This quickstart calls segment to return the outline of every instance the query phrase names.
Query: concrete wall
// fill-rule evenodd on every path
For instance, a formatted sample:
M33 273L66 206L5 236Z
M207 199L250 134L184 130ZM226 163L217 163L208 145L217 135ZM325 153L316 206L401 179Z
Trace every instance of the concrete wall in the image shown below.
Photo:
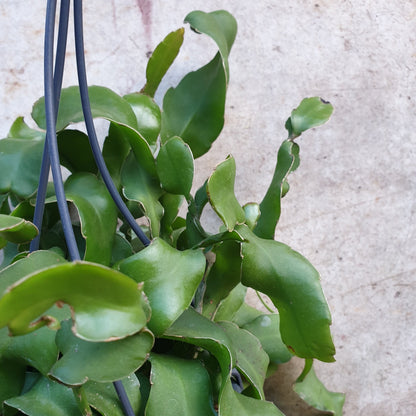
M305 96L320 95L334 104L335 112L329 124L300 138L302 165L291 179L291 191L284 201L282 218L277 237L305 255L321 272L323 286L333 314L333 332L337 349L336 364L317 365L319 377L332 389L347 392L345 416L416 415L416 335L415 286L416 264L416 133L415 63L416 59L416 3L411 0L350 1L346 0L283 0L279 1L207 0L128 0L110 1L90 0L85 2L86 54L90 84L107 85L121 94L140 89L143 84L146 56L168 32L180 26L186 14L196 8L207 11L223 8L233 13L239 24L239 33L230 58L231 74L225 128L211 155L201 158L198 169L199 183L231 152L236 158L238 173L236 191L241 203L261 199L272 174L276 149L285 136L284 123L291 110ZM29 116L32 102L42 95L42 50L45 1L1 0L0 5L0 136L5 136L12 121L19 115ZM187 30L185 46L169 76L169 83L176 83L186 71L208 61L214 51L213 42ZM65 85L76 83L73 46L69 45Z

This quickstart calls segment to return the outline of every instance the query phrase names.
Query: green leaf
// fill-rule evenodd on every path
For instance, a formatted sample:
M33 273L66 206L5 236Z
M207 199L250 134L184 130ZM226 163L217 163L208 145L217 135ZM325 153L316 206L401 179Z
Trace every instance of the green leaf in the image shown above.
M245 222L250 229L254 229L261 214L259 204L255 203L248 203L243 206L243 208L246 218Z
M90 100L92 115L95 118L103 118L124 125L129 126L137 130L137 124L136 117L129 103L113 91L107 88L99 86L89 86L88 91ZM56 125L56 130L60 131L70 124L84 121L84 119L79 90L77 86L74 86L62 89L58 115ZM34 104L32 111L32 117L39 127L46 130L46 125L44 96Z
M245 221L245 214L243 209L237 200L234 193L234 186L236 170L235 161L232 156L228 156L226 160L217 166L214 172L208 180L207 187L207 191L210 203L215 211L219 216L229 231L232 231L237 224L243 224Z
M264 238L273 239L274 237L276 226L279 220L281 212L281 199L283 196L283 188L288 176L297 166L299 158L299 146L288 139L281 144L278 152L277 161L272 181L260 205L260 215L255 226L254 231L259 237Z
M208 13L201 11L194 11L188 14L185 19L185 22L189 23L194 30L201 33L204 33L211 37L217 44L221 55L228 82L229 78L229 68L228 57L235 39L237 32L237 23L234 17L228 12L224 10L220 10Z
M160 223L163 213L163 208L159 200L159 198L163 193L157 178L149 173L142 164L138 163L133 154L130 154L123 167L121 174L121 179L123 187L123 193L126 198L130 200L139 202L143 209L145 214L149 221L153 238L154 237L158 236L160 231Z
M286 127L289 133L289 138L293 139L301 134L308 129L319 126L328 121L333 111L333 106L328 102L318 97L304 98L299 106L293 110L290 117L286 123Z
M7 137L10 138L44 139L46 135L44 131L41 131L30 128L24 121L23 117L18 117L14 122L10 129Z
M5 400L19 395L24 385L26 365L19 360L14 359L10 359L2 357L1 344L0 345L0 405ZM0 412L2 410L0 406Z
M222 300L226 298L230 292L241 280L241 265L242 259L240 253L240 244L233 241L225 241L213 248L212 252L215 254L215 262L211 268L206 279L206 288L204 297L203 314L211 319L214 317Z
M175 416L212 416L216 415L212 405L211 388L209 375L200 362L195 360L185 360L175 357L152 354L150 360L152 365L150 378L151 386L150 394L146 408L146 416L153 416L168 415Z
M95 174L99 171L98 170L89 142L88 137L85 133L77 130L64 130L59 132L57 136L60 161L61 165L65 167L73 173L76 172L89 172Z
M76 337L72 332L70 321L63 321L60 329L56 335L56 344L63 355L53 366L50 371L49 375L56 380L66 385L75 386L81 385L90 380L101 382L113 382L134 373L144 362L148 357L154 342L154 338L150 331L143 331L128 337L122 339L109 342L89 342Z
M201 250L191 250L179 251L173 248L162 239L156 238L150 245L138 253L119 263L118 269L138 282L144 282L144 291L149 300L152 311L152 316L147 326L157 335L162 334L183 312L190 304L203 275L205 268L205 257Z
M226 298L221 302L219 307L215 315L215 321L225 320L229 321L234 319L234 317L239 310L243 304L246 296L247 288L240 283L235 287L234 287ZM240 276L241 274L241 269L239 268Z
M181 28L168 34L162 42L157 46L149 60L146 69L146 84L141 91L153 98L160 83L167 71L170 67L178 54L184 38L184 29Z
M266 377L266 373L269 362L269 358L266 352L263 350L260 342L253 334L246 330L240 328L236 325L230 322L223 321L218 323L225 331L233 343L235 354L234 360L237 368L245 377L248 382L254 387L256 393L256 397L264 400L264 396L263 385Z
M44 139L11 138L13 139L4 139L0 140L0 193L5 193L12 192L20 198L26 199L35 193L37 189L39 179L41 163L44 145Z
M0 329L0 345L3 344L3 352L0 351L0 355L9 359L15 360L35 368L41 373L46 376L50 369L56 361L58 357L58 350L55 341L56 331L44 327L32 333L15 337L8 336L7 328ZM58 308L55 306L46 313L56 317L60 320L70 318L70 312L69 308Z
M116 206L103 182L93 175L88 173L76 173L69 177L65 184L66 198L75 204L80 218L82 234L85 238L86 243L85 260L102 264L109 265L111 260L114 235L117 224L117 210Z
M322 383L317 377L313 368L311 367L308 373L304 376L299 378L293 386L295 392L305 401L311 406L319 410L330 412L335 416L342 416L343 412L342 410L345 400L345 394L328 391Z
M283 342L281 338L279 326L280 326L280 319L278 314L268 314L259 316L250 322L247 323L241 327L250 332L260 340L262 347L269 357L270 358L270 362L278 364L284 363L288 361L293 357Z
M319 274L309 261L286 245L272 240L262 239L253 234L246 226L240 226L237 230L246 240L242 245L243 262L242 269L242 283L269 296L279 311L280 317L280 330L284 343L297 355L304 358L314 358L328 362L334 361L335 350L330 333L331 315L321 287Z
M24 243L30 241L37 236L38 230L36 226L32 223L22 218L6 215L0 214L0 237L4 239L13 243Z
M89 404L101 414L107 416L125 416L123 409L114 387L112 383L101 383L90 381L83 386ZM139 392L140 384L135 374L132 374L120 380L123 385L130 403L134 412L137 416L139 410L141 401Z
M71 389L49 379L42 377L36 383L29 391L22 395L6 400L5 403L6 407L15 409L24 414L31 416L80 416L81 414L73 393Z
M2 249L2 261L0 265L0 270L4 269L6 267L11 264L13 260L18 253L18 246L19 245L8 242L7 243ZM0 282L0 286L1 288L1 284Z
M224 123L224 114L226 90L226 79L221 57L219 52L211 62L198 70L187 74L181 81L176 88L171 88L166 92L163 102L162 123L161 138L163 143L173 136L180 136L191 148L194 158L198 158L207 152L221 131Z
M51 316L43 315L54 303L68 303L75 315L74 333L83 339L97 342L122 338L140 331L146 323L146 317L143 307L143 299L136 283L126 276L116 271L97 264L79 261L51 266L40 270L32 270L28 273L20 273L21 280L8 288L0 299L0 328L7 325L11 333L15 335L22 335L33 331L45 325L56 326L56 318ZM6 279L15 278L17 268L21 272L30 261L23 259L1 272L1 276Z
M137 93L133 93L124 96L123 98L130 104L136 116L139 133L143 136L150 146L155 146L161 127L161 112L159 107L152 98L147 95Z
M238 326L242 327L247 324L251 322L263 314L262 312L244 302L243 302L239 309L237 311L232 319L232 322L236 323Z
M161 235L166 241L171 242L173 238L172 234L174 230L174 225L175 221L178 217L179 210L184 201L184 197L181 195L177 195L166 193L160 199L164 211L163 216L161 220Z
M164 144L161 147L156 160L156 165L157 171L162 187L169 193L188 196L191 190L194 172L194 162L191 150L187 144L179 137L173 137Z

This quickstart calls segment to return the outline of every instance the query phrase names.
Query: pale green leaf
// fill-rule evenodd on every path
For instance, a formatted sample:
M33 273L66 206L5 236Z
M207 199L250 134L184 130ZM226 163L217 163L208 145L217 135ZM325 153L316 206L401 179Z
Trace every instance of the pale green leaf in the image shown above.
M32 223L24 219L19 217L0 214L0 237L4 239L13 243L23 243L28 242L37 236L38 230L36 226Z

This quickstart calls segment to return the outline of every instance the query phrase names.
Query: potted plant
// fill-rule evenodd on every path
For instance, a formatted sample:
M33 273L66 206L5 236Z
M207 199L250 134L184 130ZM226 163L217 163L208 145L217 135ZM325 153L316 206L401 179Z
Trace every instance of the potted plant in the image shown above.
M327 122L333 110L331 104L317 97L305 99L293 110L285 125L289 136L278 149L275 172L262 202L241 205L234 194L235 162L231 154L224 159L200 188L193 192L194 161L208 151L223 127L226 92L229 80L228 58L237 30L236 21L226 10L207 13L195 10L184 19L196 31L210 36L218 47L218 53L203 67L186 75L178 85L166 91L161 109L153 99L160 82L175 59L183 41L184 28L171 33L157 46L148 62L144 89L122 97L105 87L88 87L92 116L110 120L108 133L99 156L86 135L72 125L84 119L78 87L62 89L56 123L59 164L71 172L64 182L65 207L59 207L59 193L49 184L40 223L34 220L43 155L48 121L44 97L35 103L31 114L39 129L30 129L21 117L12 124L8 137L0 141L0 241L3 254L0 276L0 414L55 415L186 415L282 415L277 406L265 400L263 385L268 374L295 355L305 359L305 368L294 389L314 407L341 416L344 395L327 391L313 373L312 360L334 361L335 351L330 332L331 317L315 268L300 254L274 238L281 211L281 200L289 190L288 177L299 165L299 146L294 140L305 131ZM247 286L269 297L278 311L265 314L245 303ZM210 205L223 223L215 234L206 231L200 220L205 206ZM100 160L104 161L117 195L110 196L101 167ZM78 260L66 243L72 231ZM61 216L68 205L70 229ZM184 205L187 214L179 215Z

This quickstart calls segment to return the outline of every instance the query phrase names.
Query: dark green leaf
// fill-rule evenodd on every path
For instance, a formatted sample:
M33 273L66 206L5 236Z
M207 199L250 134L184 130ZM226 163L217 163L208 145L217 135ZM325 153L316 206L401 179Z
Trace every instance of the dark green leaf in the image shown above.
M164 211L163 216L161 220L161 235L166 241L173 242L173 238L172 234L174 230L174 225L175 221L178 217L179 210L185 198L181 195L177 195L166 193L160 199Z
M214 40L218 46L223 62L224 68L226 72L228 83L229 77L229 70L228 57L235 39L237 32L237 23L234 17L228 12L224 10L219 10L208 13L201 11L194 11L187 15L184 22L188 22L195 31L206 34Z
M188 196L192 186L194 171L194 162L191 150L187 144L179 137L173 137L164 144L161 147L156 160L156 166L162 187L169 193Z
M241 281L241 265L242 259L240 253L240 244L233 241L225 241L218 245L212 250L215 255L215 262L211 268L206 279L206 288L204 298L203 311L204 315L212 319L217 311L221 301L227 297L232 289Z
M264 399L263 385L265 380L267 368L269 363L269 358L266 352L263 350L260 342L253 334L246 330L240 328L236 325L230 322L223 321L219 323L232 341L235 353L234 361L238 370L244 375L246 379L254 388L256 393L256 397L260 399Z
M113 265L119 261L124 259L134 254L133 250L131 245L121 233L117 232L114 236L114 240L112 250L111 265Z
M71 389L49 379L42 377L30 390L23 395L6 400L5 405L11 408L16 409L26 415L31 416L80 416L81 414L73 393Z
M75 204L80 218L82 234L85 238L86 243L85 260L102 264L109 265L111 260L114 235L117 224L117 210L116 206L103 182L93 175L88 173L77 173L68 178L65 184L66 198Z
M157 46L148 62L146 70L146 84L142 90L143 93L153 97L162 79L172 64L178 54L183 41L184 33L184 29L182 28L168 34L162 42Z
M0 140L0 193L6 193L11 192L21 198L28 198L36 192L38 184L44 144L44 139L38 139L14 138L12 139L4 139Z
M81 338L97 342L122 338L140 331L146 323L146 317L143 307L143 299L136 283L131 279L116 271L97 264L82 262L65 263L38 270L24 271L32 263L25 258L6 269L2 271L1 276L6 279L15 278L17 268L22 279L16 284L8 288L0 299L0 328L7 325L13 335L19 335L26 334L46 325L56 327L57 321L55 317L43 315L55 302L69 304L75 314L74 332Z
M278 152L277 161L272 181L260 205L260 215L255 226L254 231L259 237L263 238L274 239L275 229L280 217L281 211L281 199L283 196L283 187L286 182L288 176L297 166L299 158L299 146L288 139L281 144Z
M138 282L144 282L144 291L149 300L152 311L152 316L148 326L157 335L163 333L182 313L190 304L197 288L202 279L205 268L205 257L201 250L193 250L179 251L173 248L163 240L157 238L147 247L138 253L119 263L119 270L131 277Z
M159 198L163 193L157 178L149 173L136 159L133 154L130 154L123 167L121 175L124 196L131 201L137 201L143 207L145 214L149 221L153 238L154 237L158 236L160 231L160 223L163 213L163 208L159 200Z
M136 116L139 132L146 140L150 146L155 146L161 127L161 113L160 109L153 99L147 95L137 93L133 93L124 96L123 98L130 104Z
M100 383L89 381L84 386L84 390L90 406L97 410L101 415L108 416L125 416L123 409L114 387L113 383ZM139 410L141 400L139 390L140 384L137 378L133 373L121 380L134 413L137 414Z
M283 342L281 338L279 326L280 324L280 319L278 314L268 314L259 316L250 322L242 326L242 328L246 329L259 339L263 348L268 355L272 363L280 364L288 361L291 359L292 355Z
M128 102L114 92L107 88L99 86L90 86L88 90L91 106L92 114L94 118L104 118L133 128L137 130L137 124L136 117L131 107ZM62 89L56 128L58 132L70 124L80 122L84 120L79 90L77 86ZM45 106L43 97L34 104L32 112L32 117L39 127L46 130Z
M224 114L226 90L226 79L221 57L219 52L210 63L196 71L186 75L176 88L171 88L165 93L163 105L161 138L163 143L173 136L180 136L191 148L194 158L198 158L207 152L221 131L224 123Z
M4 239L13 243L24 243L30 241L37 236L38 230L36 226L32 223L22 218L6 215L0 214L0 237Z
M283 341L296 355L306 358L316 358L320 360L329 362L334 361L335 350L330 333L331 318L329 309L321 288L319 274L309 261L286 245L272 240L262 239L257 236L245 226L239 226L237 231L245 238L246 242L242 243L243 264L242 269L242 283L268 295L278 309L280 316L280 329Z
M57 136L60 159L61 164L73 173L76 172L89 172L94 174L98 172L98 169L89 143L88 136L83 132L76 130L64 130L59 132Z
M343 411L342 411L345 400L345 394L328 391L322 383L317 377L313 368L311 367L307 374L297 380L293 387L295 392L299 394L299 396L311 406L323 411L330 412L335 416L343 416Z
M299 106L292 111L291 115L286 124L289 134L289 138L294 138L298 136L308 129L319 126L328 121L333 111L333 106L328 102L318 97L304 98Z
M237 200L234 193L234 186L236 170L235 161L232 156L228 156L226 160L217 166L214 172L208 180L207 187L207 192L210 203L215 211L222 220L229 231L232 231L237 224L243 224L245 221L245 214L243 209Z
M89 342L76 337L72 332L70 321L65 321L56 335L56 344L63 355L54 365L51 369L49 375L56 380L64 384L74 386L81 385L90 380L101 382L110 382L115 381L127 376L137 370L143 363L147 359L154 342L154 338L150 331L143 331L128 337L122 339L109 342Z
M216 414L213 408L212 402L210 380L208 373L198 360L185 360L175 357L152 354L150 359L152 364L151 375L151 385L150 395L147 403L146 412L146 416L158 416L162 415L179 416L213 416Z
M243 305L247 290L247 288L240 283L235 287L234 287L226 298L221 302L219 307L215 315L215 321L224 320L231 321L235 315L241 307ZM241 269L240 274L241 276Z
M19 395L24 385L26 365L24 363L17 359L4 358L2 355L2 350L1 339L0 341L0 415L1 413L1 405L3 401Z

